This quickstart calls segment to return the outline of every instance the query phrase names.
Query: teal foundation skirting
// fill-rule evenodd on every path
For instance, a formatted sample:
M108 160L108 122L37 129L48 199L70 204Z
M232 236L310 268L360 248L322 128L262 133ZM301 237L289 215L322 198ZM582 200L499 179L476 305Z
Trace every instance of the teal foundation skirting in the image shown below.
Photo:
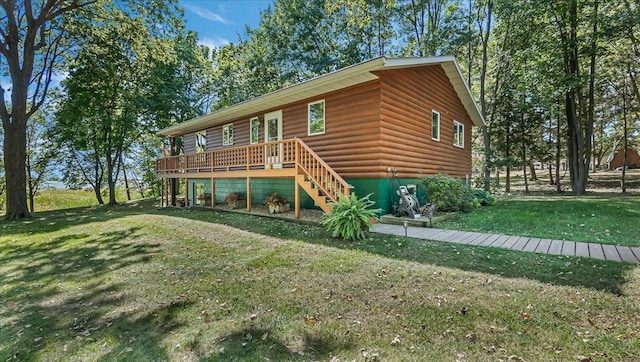
M382 209L381 214L386 214L392 211L393 204L398 202L399 197L396 193L399 185L418 184L418 180L414 179L370 178L352 178L344 180L355 187L351 190L359 197L363 197L371 193L370 199L375 202L374 207ZM252 204L263 204L265 197L273 192L277 192L293 204L294 200L294 182L293 178L271 178L267 179L251 178ZM240 192L246 195L247 186L246 179L221 179L215 181L215 197L216 203L223 203L227 194L234 192ZM198 194L202 192L211 193L211 179L188 179L190 205L195 205ZM317 208L312 200L301 188L300 192L301 200L301 207L309 209Z

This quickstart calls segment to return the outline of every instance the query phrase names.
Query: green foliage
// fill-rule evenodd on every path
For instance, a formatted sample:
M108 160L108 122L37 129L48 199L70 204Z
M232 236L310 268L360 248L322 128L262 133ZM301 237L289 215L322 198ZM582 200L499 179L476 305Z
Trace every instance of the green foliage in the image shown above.
M481 176L474 179L474 186L477 188L483 189L484 190L487 184L490 191L490 192L495 194L499 191L500 187L498 178L491 177L488 179L484 177Z
M370 194L362 198L358 198L354 192L349 197L340 195L338 202L331 202L332 210L323 216L323 224L328 230L332 232L332 236L347 240L356 240L365 238L365 234L372 225L370 220L378 220L378 214L381 209L370 209L376 202L369 200Z
M231 192L226 195L224 201L228 203L232 203L240 200L244 200L245 195L243 193L237 192Z
M459 212L469 212L479 205L479 202L474 202L474 198L469 187L465 185L461 179L449 177L443 174L428 176L421 179L421 183L425 187L426 197L428 202L434 202L438 204L438 211Z
M273 192L273 193L267 196L264 201L264 204L268 206L281 206L288 203L288 202L285 197L284 197L276 192Z
M497 204L497 198L489 192L486 191L482 189L474 189L472 193L474 199L478 201L480 205L485 206L492 206Z

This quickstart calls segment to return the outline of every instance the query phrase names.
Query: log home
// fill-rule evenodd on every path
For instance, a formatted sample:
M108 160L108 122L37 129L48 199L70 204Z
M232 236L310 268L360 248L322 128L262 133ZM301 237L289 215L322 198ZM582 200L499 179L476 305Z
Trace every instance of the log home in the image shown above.
M391 208L397 187L392 172L396 171L401 183L414 182L419 176L442 173L461 178L471 174L471 128L483 124L483 118L454 58L446 56L421 58L377 58L306 81L161 130L159 134L169 138L172 152L169 156L156 161L157 176L168 180L165 194L167 203L176 204L176 194L184 195L186 205L194 205L200 202L220 203L228 193L239 192L247 195L247 210L255 203L261 203L266 195L277 192L293 202L297 218L301 207L329 210L328 201L353 192L360 196L372 193L372 198L383 211ZM210 201L196 199L201 194L213 195ZM184 190L179 190L179 179L184 180ZM182 140L183 148L178 150L178 139Z

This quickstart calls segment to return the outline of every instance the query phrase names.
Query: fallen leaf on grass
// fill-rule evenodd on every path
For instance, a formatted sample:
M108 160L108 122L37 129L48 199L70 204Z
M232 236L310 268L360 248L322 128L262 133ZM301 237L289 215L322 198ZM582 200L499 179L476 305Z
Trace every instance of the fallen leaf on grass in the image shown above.
M531 314L527 313L523 313L525 312L521 313L520 314L520 318L525 319L527 320L531 318Z
M399 296L395 293L390 296L394 299L397 299L398 297Z
M399 345L401 342L399 338L399 336L395 336L391 343L392 346Z
M580 356L576 356L577 360L581 362L592 362L592 359L590 357L586 356L578 355Z
M305 321L310 324L312 324L316 322L316 320L314 316L305 316Z

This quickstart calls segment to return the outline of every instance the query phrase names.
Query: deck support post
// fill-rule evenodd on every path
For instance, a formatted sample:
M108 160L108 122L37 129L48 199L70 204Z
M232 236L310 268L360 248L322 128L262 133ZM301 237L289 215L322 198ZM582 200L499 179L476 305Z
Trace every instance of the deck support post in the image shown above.
M251 178L249 177L247 177L247 182L246 186L247 194L247 198L246 203L247 207L247 211L251 211L251 198L252 200L251 193Z
M189 189L188 178L185 178L185 201L184 206L187 207L190 205L189 196Z
M294 179L294 191L295 207L294 205L295 213L295 217L296 219L300 219L300 186L298 182L298 180L300 176L296 176Z
M172 178L170 182L170 196L171 194L170 203L171 205L176 206L176 197L178 193L179 181L178 179L174 178Z
M216 198L215 183L215 179L213 178L211 178L211 205L212 207L216 206Z

